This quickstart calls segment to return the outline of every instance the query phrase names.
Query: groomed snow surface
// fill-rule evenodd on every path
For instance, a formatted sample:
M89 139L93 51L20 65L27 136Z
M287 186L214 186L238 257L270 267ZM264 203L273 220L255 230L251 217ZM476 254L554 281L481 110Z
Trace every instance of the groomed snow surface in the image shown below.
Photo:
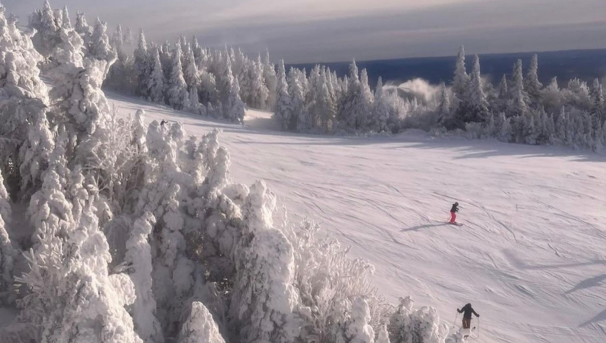
M452 325L458 307L470 301L482 317L472 323L480 328L480 342L606 342L606 158L592 153L543 146L539 147L450 138L433 138L424 133L411 132L395 137L350 138L296 135L278 132L268 113L249 111L245 127L216 122L109 93L109 97L121 114L128 115L144 107L147 120L181 121L188 135L201 136L216 127L223 130L220 140L232 155L232 178L251 185L256 179L264 179L292 214L311 218L352 248L352 254L370 261L376 266L376 284L392 304L401 296L411 295L417 304L435 306L444 321ZM457 201L462 205L458 221L465 224L460 227L445 224L451 204Z

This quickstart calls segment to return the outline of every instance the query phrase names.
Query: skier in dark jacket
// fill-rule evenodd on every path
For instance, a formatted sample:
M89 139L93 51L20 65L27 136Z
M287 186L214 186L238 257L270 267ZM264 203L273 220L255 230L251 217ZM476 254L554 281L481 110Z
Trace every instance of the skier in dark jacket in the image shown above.
M464 329L469 329L471 325L472 314L479 318L480 316L479 314L475 312L470 303L467 303L463 308L459 309L457 309L458 313L464 313L462 323Z
M164 120L162 120L161 122L161 126L165 126L163 125L168 123L168 121Z
M450 213L451 213L451 218L449 223L452 224L456 224L456 212L460 211L459 210L458 205L459 207L459 203L457 202L455 202L452 206Z

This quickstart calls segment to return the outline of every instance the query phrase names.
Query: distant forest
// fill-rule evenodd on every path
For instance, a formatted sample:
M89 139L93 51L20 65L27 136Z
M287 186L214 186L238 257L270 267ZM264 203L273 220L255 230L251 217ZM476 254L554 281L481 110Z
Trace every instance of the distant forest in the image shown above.
M411 58L401 59L365 61L356 61L360 70L367 69L370 85L374 88L379 77L386 82L398 84L416 78L421 78L433 84L451 83L453 76L452 71L456 61L456 56L442 57ZM583 81L592 82L596 77L603 78L606 74L606 49L598 50L580 50L545 52L536 53L540 59L541 67L538 72L539 80L544 84L548 84L553 76L557 77L560 87L566 86L569 80L577 78ZM524 53L494 54L479 55L482 62L482 73L484 77L489 76L493 83L497 83L504 73L508 75L512 72L511 66L520 58L525 66L529 64L534 52L526 52ZM342 77L348 74L351 61L332 63L321 63ZM316 64L294 64L287 66L287 71L291 66L300 69L304 68L309 72ZM473 58L468 58L466 62L468 70L472 68Z

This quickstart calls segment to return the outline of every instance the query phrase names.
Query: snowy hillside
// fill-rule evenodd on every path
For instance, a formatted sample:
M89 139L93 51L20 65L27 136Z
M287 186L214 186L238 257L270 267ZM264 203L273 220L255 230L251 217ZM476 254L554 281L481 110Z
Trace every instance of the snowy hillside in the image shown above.
M346 138L296 135L273 131L268 113L248 112L245 127L213 122L112 94L107 95L125 116L142 107L146 110L148 120L182 121L187 134L201 136L216 127L223 129L221 140L232 156L232 177L249 184L259 178L263 178L293 215L308 216L350 246L354 255L368 260L376 266L376 283L392 304L401 296L411 295L418 304L436 306L442 319L451 326L457 309L470 301L481 315L480 342L603 342L606 338L606 227L606 194L602 191L606 185L606 159L598 155L573 150L443 138L434 139L423 133L411 132L392 138ZM453 201L461 202L459 221L466 225L460 227L445 225Z

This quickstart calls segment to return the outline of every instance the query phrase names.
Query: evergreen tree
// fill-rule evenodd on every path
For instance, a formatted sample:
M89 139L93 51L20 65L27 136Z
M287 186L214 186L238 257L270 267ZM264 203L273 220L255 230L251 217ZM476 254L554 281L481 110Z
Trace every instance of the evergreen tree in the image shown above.
M469 85L467 89L467 97L466 95L467 102L465 107L466 111L466 115L464 118L464 122L484 122L488 117L488 103L484 92L482 86L479 57L476 55L475 57L473 70L471 74Z
M236 250L236 273L230 310L230 316L236 325L241 342L263 342L292 343L297 338L300 326L294 314L299 299L292 285L294 274L294 261L293 248L282 232L273 228L272 213L275 208L275 197L268 191L264 182L260 181L252 186L243 208L243 220L245 224L239 246Z
M206 307L200 302L195 301L191 305L191 311L185 323L183 324L180 335L177 342L180 343L198 343L202 342L209 343L225 343L213 318L213 317Z
M177 45L173 56L172 69L170 77L168 80L167 89L167 103L176 109L180 110L188 107L189 101L189 94L187 90L187 85L184 78L181 60L181 46Z
M508 87L507 76L503 75L500 82L498 89L498 94L495 102L492 107L493 111L504 112L508 111L508 104L510 99L510 95Z
M147 92L149 81L149 77L151 69L149 55L148 51L147 44L143 30L140 30L137 47L134 52L134 66L135 72L137 79L137 94L146 97L150 95Z
M547 111L552 113L559 112L563 104L563 99L562 94L559 88L558 82L556 77L553 77L549 85L542 90L542 94L541 96L543 105Z
M458 107L461 103L465 102L465 96L467 92L467 89L470 78L469 77L466 70L465 59L465 51L463 46L461 46L458 53L455 71L453 82L453 90L455 105Z
M263 62L263 75L266 87L267 87L268 93L266 109L271 110L275 108L277 100L277 95L278 81L274 64L270 62L270 57L269 52L267 49Z
M439 98L437 110L437 124L443 126L448 125L448 121L451 119L450 116L450 98L445 83L441 83L440 88Z
M145 93L149 94L149 98L152 102L164 104L164 93L165 85L164 74L161 63L158 48L154 48L152 54L154 57L154 62L151 74L148 80L148 85Z
M369 124L369 118L373 107L374 97L369 84L367 69L363 69L360 76L361 95L360 112L360 127L364 130L366 130Z
M84 13L80 12L77 12L77 15L75 27L76 32L80 35L84 42L87 43L90 38L92 34L92 30L88 24Z
M71 30L72 28L71 22L67 6L64 6L62 13L62 25L63 29L67 30Z
M525 89L529 96L530 102L536 107L541 101L541 91L542 85L539 81L538 76L538 57L535 53L532 57L530 65L524 85Z
M112 64L116 61L117 57L115 50L111 46L109 38L107 35L107 24L102 22L98 18L88 45L88 56L94 59L106 62L103 75L104 80Z
M4 182L4 178L0 172L0 303L7 304L12 304L15 299L13 270L15 260L18 256L18 252L13 246L6 227L11 221L11 206L9 202L10 200Z
M267 101L269 95L269 91L265 83L264 78L264 71L260 56L259 56L256 62L252 61L249 68L249 79L251 83L251 92L250 103L252 107L260 109L265 109Z
M172 75L173 59L174 55L173 50L170 45L168 41L161 45L159 52L160 50L160 57L165 76L165 79L169 80L171 73Z
M289 72L288 85L288 92L291 97L291 107L292 111L289 126L291 131L298 131L302 130L306 131L311 128L311 121L305 101L305 95L304 88L302 84L302 78L299 77L299 73L294 67Z
M528 106L529 100L528 95L524 89L524 80L522 72L522 61L518 60L514 66L512 77L512 84L510 88L510 91L512 102L509 112L511 116L517 116L526 114L528 110Z
M224 118L236 122L243 123L245 112L245 106L240 97L240 88L238 80L233 77L230 59L228 58L225 65L223 77L221 78L222 82L219 91L224 97L222 102L223 106Z
M364 103L363 87L360 80L356 63L353 60L349 70L349 77L347 85L347 91L341 100L339 108L338 120L341 127L357 130L362 128L362 120L365 116L366 105Z
M376 343L390 343L389 335L386 325L381 325L381 326L378 333L378 337L376 341Z
M126 262L129 263L131 271L129 275L133 283L136 294L136 299L133 305L132 313L136 331L145 342L159 343L163 342L162 329L155 315L156 311L156 302L153 297L152 288L152 275L153 269L151 248L148 242L149 237L152 233L153 225L156 221L154 217L151 213L145 213L143 216L135 220L130 236L126 243L127 252L125 258Z
M369 323L371 319L368 303L362 298L358 297L353 302L350 317L346 324L345 335L346 342L357 343L374 343L374 338L375 334L373 329Z
M592 106L591 114L595 117L595 124L601 127L606 120L606 115L604 99L603 89L602 85L597 78L593 81L593 86L591 90Z
M185 58L184 73L184 78L190 93L194 88L198 88L200 84L200 75L198 67L196 64L196 62L193 50L190 50ZM197 90L196 93L197 96Z
M34 48L30 35L25 34L17 27L15 18L6 18L4 7L0 5L0 38L4 58L0 58L0 94L0 120L4 123L0 127L0 135L4 138L7 149L2 154L3 163L12 164L20 176L22 197L28 198L32 191L41 185L41 176L48 164L49 155L53 148L53 139L46 116L46 111L49 104L48 90L44 82L40 78L40 71L37 64L42 61L42 57ZM17 184L12 188L18 188Z
M42 9L35 12L30 16L29 27L36 30L36 34L32 37L32 41L38 52L46 58L49 57L55 47L59 44L61 39L60 35L61 23L58 24L53 10L48 0L46 0Z
M322 88L320 94L320 100L321 116L322 128L324 132L330 132L334 128L336 112L336 105L333 97L330 91L330 83L327 79L327 74L323 72L322 77Z
M122 27L119 23L115 31L111 38L111 43L113 47L117 50L121 50L125 43L124 40L124 34L122 30Z
M132 45L134 41L134 39L132 31L130 27L127 27L124 36L124 43L127 45Z
M292 113L292 108L291 97L289 93L289 86L286 80L286 76L284 62L285 61L281 60L278 68L277 81L277 96L276 109L273 116L276 119L280 122L282 130L289 130Z

